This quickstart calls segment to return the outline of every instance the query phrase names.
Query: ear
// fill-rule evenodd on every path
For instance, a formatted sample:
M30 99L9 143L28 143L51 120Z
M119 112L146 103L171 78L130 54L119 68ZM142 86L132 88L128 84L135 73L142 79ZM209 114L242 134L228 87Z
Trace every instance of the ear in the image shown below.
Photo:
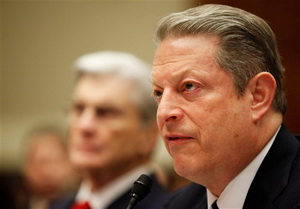
M255 76L249 81L248 86L252 96L251 111L252 109L252 118L253 122L256 122L264 116L271 107L275 95L276 89L276 82L274 78L270 73L266 72L261 72Z

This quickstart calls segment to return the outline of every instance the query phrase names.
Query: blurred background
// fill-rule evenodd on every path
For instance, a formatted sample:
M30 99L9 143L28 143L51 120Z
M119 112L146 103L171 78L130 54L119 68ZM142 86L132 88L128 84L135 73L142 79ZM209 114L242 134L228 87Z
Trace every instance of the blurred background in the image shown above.
M66 125L66 113L74 81L72 69L72 62L83 54L103 50L117 50L130 52L151 63L155 47L152 38L154 27L160 18L172 12L180 11L195 5L195 2L184 0L171 1L159 0L108 0L80 1L65 0L59 1L33 0L3 0L1 5L1 131L0 170L14 171L20 167L20 162L22 140L28 129L40 123L48 123Z
M152 36L154 28L159 19L168 14L206 3L221 3L239 7L258 15L267 20L277 36L279 47L286 70L286 77L285 88L288 100L288 111L284 122L294 133L300 133L300 89L299 85L300 77L300 4L295 0L278 1L274 0L253 0L249 1L227 0L204 0L200 1L190 0L75 0L0 0L0 19L1 23L0 36L1 89L0 116L0 172L14 172L20 169L22 161L22 141L28 130L40 123L53 123L65 128L67 108L74 81L72 66L73 61L81 55L90 52L102 50L117 50L130 52L151 63L155 48Z

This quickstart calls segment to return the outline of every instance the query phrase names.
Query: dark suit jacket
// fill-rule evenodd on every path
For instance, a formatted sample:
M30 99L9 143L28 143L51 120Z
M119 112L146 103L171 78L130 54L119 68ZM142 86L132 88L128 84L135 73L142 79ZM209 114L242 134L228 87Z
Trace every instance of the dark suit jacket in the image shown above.
M154 175L151 175L153 181L152 183L152 187L151 191L144 199L137 203L134 209L160 209L165 202L168 196L168 195L166 191L158 182ZM108 206L106 209L126 209L127 206L129 202L131 191L131 189L125 193ZM72 197L67 198L57 202L51 205L49 209L70 209L71 207L74 203L75 199L75 195L72 195Z
M282 126L273 144L258 170L256 175L250 187L244 203L243 209L300 209L300 163L299 140L293 135L282 125ZM206 188L193 183L192 184L177 192L168 202L164 207L168 209L207 209L207 205Z

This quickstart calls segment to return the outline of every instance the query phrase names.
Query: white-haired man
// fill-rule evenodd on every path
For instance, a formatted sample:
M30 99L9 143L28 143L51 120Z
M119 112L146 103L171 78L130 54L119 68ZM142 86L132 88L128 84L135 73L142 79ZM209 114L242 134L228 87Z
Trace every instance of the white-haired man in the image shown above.
M125 209L129 202L131 188L135 180L142 174L148 174L152 176L153 180L152 192L141 202L136 205L136 209L158 209L166 196L166 192L156 179L153 169L150 164L150 158L158 137L157 126L155 122L156 104L151 96L150 67L138 58L128 53L109 51L103 51L82 56L77 60L75 65L78 75L72 98L72 104L69 116L69 142L70 160L74 167L82 173L83 181L76 195L62 204L54 205L56 209L82 208L101 209Z

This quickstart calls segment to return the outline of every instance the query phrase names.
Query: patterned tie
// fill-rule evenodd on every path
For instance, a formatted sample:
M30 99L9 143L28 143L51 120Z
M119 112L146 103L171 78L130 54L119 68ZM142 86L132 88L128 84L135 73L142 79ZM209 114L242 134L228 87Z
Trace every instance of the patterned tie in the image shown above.
M91 208L88 202L76 202L76 203L72 205L71 209L91 209Z
M219 209L219 207L218 207L216 202L218 201L216 199L213 204L211 206L212 209Z

